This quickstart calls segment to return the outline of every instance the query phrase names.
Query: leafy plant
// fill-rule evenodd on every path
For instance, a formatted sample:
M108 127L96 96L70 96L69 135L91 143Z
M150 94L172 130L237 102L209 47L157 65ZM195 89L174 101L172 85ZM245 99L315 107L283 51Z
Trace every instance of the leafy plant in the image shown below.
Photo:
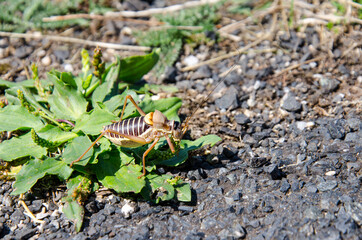
M56 1L52 1L32 0L28 1L24 0L14 0L12 1L0 1L0 30L4 31L23 32L28 29L40 28L45 29L52 28L50 29L73 25L87 25L88 21L84 19L77 19L52 22L42 22L43 17L48 17L56 15L64 15L76 12L86 12L100 14L110 9L105 6L105 1L87 1L88 4L84 4L84 0Z
M154 172L157 165L174 166L182 164L188 158L188 152L208 144L214 144L221 139L215 135L205 136L194 141L182 140L178 146L179 150L174 156L166 146L167 142L161 140L147 158L147 175L140 178L142 167L138 156L142 155L147 146L131 149L123 148L112 144L105 138L100 139L99 146L90 150L83 159L71 168L69 164L80 156L91 144L100 133L102 126L110 124L112 120L118 120L125 96L131 94L139 103L139 105L146 113L157 109L165 114L168 119L178 119L177 112L181 106L181 98L171 98L152 101L148 91L141 92L145 95L142 101L132 87L132 83L136 82L155 65L158 59L157 51L144 56L138 56L119 60L102 68L102 64L99 51L95 53L97 61L91 61L87 52L82 50L82 57L83 69L79 76L75 76L70 73L54 71L49 72L46 80L39 79L36 67L32 66L33 78L19 83L13 83L0 79L0 87L5 88L5 95L8 101L8 105L0 109L0 132L7 131L13 133L11 139L3 141L0 145L0 158L14 166L20 164L21 168L17 174L12 195L16 195L27 192L41 179L49 175L56 175L59 179L67 182L67 196L63 198L64 206L63 211L67 217L73 220L77 232L81 229L84 212L82 204L86 199L88 195L97 190L100 184L114 190L119 193L129 193L140 194L144 199L156 202L167 201L173 199L180 201L191 201L191 193L189 184L177 178L167 175L159 175ZM125 108L124 118L137 116L137 112L131 104ZM129 84L125 89L119 91L119 83L121 79ZM91 62L95 67L98 77L91 73Z
M135 33L139 43L144 46L157 47L161 49L160 57L160 61L155 68L156 75L159 75L163 73L166 66L171 66L177 59L182 48L182 44L190 38L194 40L193 36L208 31L214 30L215 24L219 19L217 12L216 14L219 5L208 5L190 9L186 9L172 14L157 15L156 18L160 21L165 23L163 29L159 30L141 31ZM186 30L178 27L181 26L197 26L201 28L195 30ZM202 38L203 42L206 38Z

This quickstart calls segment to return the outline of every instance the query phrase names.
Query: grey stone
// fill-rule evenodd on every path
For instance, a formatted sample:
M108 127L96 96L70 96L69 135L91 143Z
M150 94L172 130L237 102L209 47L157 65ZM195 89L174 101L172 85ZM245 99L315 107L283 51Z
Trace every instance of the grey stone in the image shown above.
M332 180L330 181L322 182L317 185L317 189L322 192L333 190L333 189L338 186L337 181Z
M243 125L250 123L252 121L245 115L243 114L239 114L234 117L236 123Z
M295 96L289 94L285 97L283 97L281 107L286 110L292 112L297 112L301 110L302 106L300 102L296 100Z

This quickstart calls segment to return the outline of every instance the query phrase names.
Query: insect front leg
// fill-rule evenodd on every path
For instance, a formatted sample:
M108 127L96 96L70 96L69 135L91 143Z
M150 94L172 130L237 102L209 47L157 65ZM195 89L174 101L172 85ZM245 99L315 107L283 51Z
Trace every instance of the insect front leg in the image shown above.
M159 140L161 138L157 137L156 138L150 147L144 152L143 157L143 174L138 177L139 178L143 177L143 175L144 177L146 173L145 158L148 154L155 146Z

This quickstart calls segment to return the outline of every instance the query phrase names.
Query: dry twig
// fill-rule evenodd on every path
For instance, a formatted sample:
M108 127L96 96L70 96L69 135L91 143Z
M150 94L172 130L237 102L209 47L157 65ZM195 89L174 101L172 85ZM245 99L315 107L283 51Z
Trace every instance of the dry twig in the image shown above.
M244 47L242 47L234 51L227 54L222 55L215 58L204 61L192 66L182 68L181 71L190 71L198 68L201 66L206 65L210 65L222 60L225 59L235 56L239 55L242 53L248 52L247 51L248 49L253 47L257 45L263 41L270 37L270 35L266 33L265 37L258 39ZM264 49L260 51L265 52L275 51L275 48L267 48L269 49Z
M68 19L66 20L79 18L98 19L102 19L100 20L109 19L132 18L143 17L147 17L151 16L155 14L164 14L177 11L183 10L183 9L196 7L209 4L214 4L222 0L201 0L199 1L191 1L181 4L174 5L163 8L153 8L141 11L132 11L110 12L105 12L104 16L100 15L84 14L78 14L62 16L55 16L44 18L43 19L44 22L49 22L63 20Z
M305 64L312 63L310 62L315 62L319 61L323 59L323 57L317 57L303 62L301 63L296 64L286 68L275 74L274 77L277 77L291 70L299 67Z
M4 32L0 32L0 36L3 37L27 38L38 39L46 39L54 41L59 41L64 42L81 44L91 46L98 46L104 48L108 48L120 50L136 51L140 51L144 52L149 51L152 49L150 47L140 46L121 45L121 44L108 43L96 41L87 40L75 38L67 37L52 35L44 35L36 33L20 33Z

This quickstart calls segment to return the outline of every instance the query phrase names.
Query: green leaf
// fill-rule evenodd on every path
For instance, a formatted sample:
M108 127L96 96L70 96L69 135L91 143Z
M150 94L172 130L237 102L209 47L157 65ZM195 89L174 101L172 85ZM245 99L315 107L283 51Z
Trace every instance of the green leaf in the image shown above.
M35 116L27 111L27 109L21 106L17 105L9 105L4 108L0 110L0 132L3 131L13 131L18 129L21 130L27 130L33 128L36 130L38 130L44 126L40 118Z
M60 79L59 80L63 82L66 85L70 86L72 88L77 89L77 85L75 79L75 77L70 73L66 72L62 72L60 76Z
M48 124L37 132L37 133L40 137L49 141L55 142L59 144L69 141L79 136L76 133L72 132L66 132L60 129L60 128L53 125Z
M56 76L49 74L49 79L54 83L54 89L53 94L48 97L48 102L50 106L50 110L56 114L57 118L61 118L71 120L76 120L86 111L88 103L81 93L81 92L74 88L70 86L65 84L56 78Z
M16 105L20 105L20 102L18 98L18 90L20 90L23 92L24 96L29 103L36 109L39 109L46 113L49 116L53 116L53 113L52 113L46 108L41 104L38 101L42 100L39 95L37 95L29 88L24 87L20 86L15 86L11 88L6 90L6 97L9 102L9 104Z
M113 120L118 120L118 117L106 110L97 108L90 113L91 114L85 113L76 121L75 127L73 130L73 132L83 131L84 133L92 135L96 135L100 134L103 128L103 126L111 124L112 119Z
M24 165L16 176L16 180L13 186L14 190L10 195L17 195L25 192L31 189L31 188L36 182L47 174L56 175L63 180L69 178L73 170L69 167L64 162L56 160L53 158L47 158L44 160L36 159L32 159L25 165Z
M9 88L16 86L33 87L34 87L34 80L31 79L19 82L13 82L7 81L3 79L0 79L0 87L4 87Z
M92 143L88 137L89 136L79 136L81 137L74 138L70 143L65 146L64 152L62 156L65 163L69 164L75 160L79 157L90 147ZM78 165L85 166L93 155L93 148L87 152L87 154L78 162L74 164Z
M159 201L167 201L173 199L175 195L175 191L174 187L166 180L173 178L169 175L158 175L150 173L146 175L146 181L147 183L146 188L143 189L141 193L146 199L156 201L154 202L159 203Z
M190 197L192 197L190 185L187 183L181 183L179 184L174 186L176 191L177 191L177 200L180 201L185 202L189 202L193 199Z
M162 165L171 166L177 166L181 164L187 160L189 151L197 149L202 147L206 145L210 145L212 146L222 139L221 138L215 135L207 135L193 141L187 140L182 140L181 143L181 148L179 152L175 154L176 155L171 158L166 160L160 160L162 161L157 160L151 161L155 164L158 165L158 164Z
M19 137L14 137L9 140L3 141L0 145L0 159L4 160L5 161L11 161L20 158L28 156L31 156L39 158L45 155L46 155L47 151L46 148L44 148L38 145L33 141L30 133L28 133L24 135Z
M75 228L78 233L81 229L83 221L84 214L84 210L83 206L76 201L71 198L66 198L64 208L63 206L63 211L66 217L72 220L75 225Z
M121 71L119 77L122 81L130 83L134 83L140 80L146 74L150 71L157 62L159 58L159 55L160 49L156 49L156 50L149 54L142 56L133 56L125 58L121 60Z
M142 166L135 164L129 164L134 159L131 156L121 152L120 155L118 150L114 150L111 152L107 152L99 155L99 160L98 164L94 168L98 179L105 187L113 189L117 192L130 192L139 193L145 185L145 181L144 178L138 178L141 174Z
M117 95L118 94L118 90L117 81L120 73L121 67L120 61L117 57L117 61L116 64L111 65L110 69L107 74L103 83L99 86L97 88L93 93L92 96L92 103L93 107L97 107L97 102L103 102L108 100L113 96Z

